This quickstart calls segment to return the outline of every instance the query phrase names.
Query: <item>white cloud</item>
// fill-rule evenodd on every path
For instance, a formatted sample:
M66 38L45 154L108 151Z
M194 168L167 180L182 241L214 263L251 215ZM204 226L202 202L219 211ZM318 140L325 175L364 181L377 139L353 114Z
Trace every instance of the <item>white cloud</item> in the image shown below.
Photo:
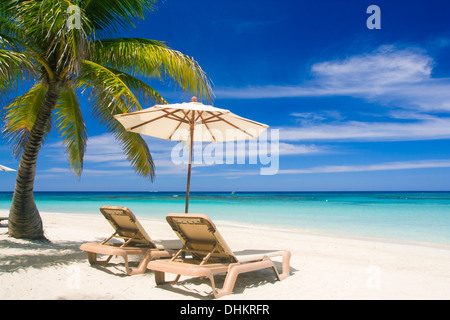
M314 64L310 70L321 80L323 85L337 88L354 87L361 87L365 85L373 87L380 87L395 84L400 84L418 82L430 79L433 63L433 59L425 54L423 51L415 48L410 48L399 50L393 46L383 46L371 53L350 57L344 60L330 61Z
M87 147L84 159L86 163L108 163L112 165L122 166L126 163L129 163L125 156L122 148L111 133L106 133L100 135L89 137L87 144ZM170 156L170 151L176 143L169 141L143 136L149 148L153 158L155 161L171 157Z
M438 139L450 139L450 78L433 78L432 74L435 61L421 48L400 48L390 45L383 46L372 52L348 57L344 59L316 63L311 66L312 79L301 84L289 86L265 86L216 90L217 97L251 98L306 97L341 96L355 97L383 105L382 113L387 114L392 119L385 121L343 121L343 116L337 113L333 116L322 111L316 113L310 112L298 112L290 114L299 125L280 127L280 140L285 141L343 140L362 141L396 141ZM441 113L440 117L432 114L437 112Z
M348 140L355 141L406 141L421 140L444 139L450 139L450 118L441 118L424 114L420 120L417 114L411 114L405 113L403 117L400 113L393 117L400 118L409 117L409 122L372 122L350 121L333 123L317 124L299 127L280 127L280 140L285 141L307 141L322 140L329 141L333 140L338 141Z
M278 170L277 174L304 174L327 173L365 172L393 170L409 170L418 169L441 168L450 168L450 160L424 160L420 161L407 161L389 162L365 165L339 165L334 166L330 165L326 166L320 166L304 169L282 169ZM220 171L212 173L210 172L206 173L200 172L196 173L197 176L222 176L235 178L245 176L260 175L260 170L251 170L247 169L243 170L231 169L224 171Z
M300 174L323 173L355 172L373 171L396 170L418 169L431 168L446 168L450 167L450 160L425 160L423 161L395 162L390 162L377 164L367 165L354 165L332 166L323 166L315 167L307 169L295 169L279 170L278 174Z
M87 162L99 163L106 162L114 162L119 161L117 162L122 162L126 160L126 158L123 153L118 154L110 153L99 153L95 154L86 154L84 157L84 161Z
M99 176L106 175L116 175L131 174L129 173L133 171L127 170L111 170L103 169L105 170L99 169L83 169L83 174L95 175ZM43 169L45 170L40 170L40 173L55 174L68 174L73 172L68 168L53 167L55 168Z
M105 174L114 175L123 175L135 173L130 163L124 154L122 148L111 133L105 133L98 135L89 137L86 150L84 157L84 163L83 176L89 175L92 176L100 176ZM159 139L148 137L144 137L150 149L153 160L158 174L179 174L187 170L182 166L178 166L174 165L170 158L170 152L175 143ZM66 162L66 156L63 155L64 149L62 144L60 142L47 145L47 146L53 148L52 153L48 157L54 162ZM70 167L65 168L55 167L39 171L43 174L48 174L71 173ZM55 152L58 152L58 156L55 156Z
M303 144L299 145L286 143L284 142L280 142L279 145L279 155L291 155L310 154L314 154L328 152L328 150L324 147L319 147L315 145L307 145Z
M450 78L433 78L432 73L435 62L424 50L417 48L407 48L401 49L391 45L378 48L373 52L352 56L345 59L321 62L311 66L312 79L303 83L283 86L272 85L256 86L250 86L243 88L219 88L215 90L216 96L220 98L251 99L268 98L301 97L348 96L373 100L385 103L391 103L398 108L416 108L427 111L450 111Z

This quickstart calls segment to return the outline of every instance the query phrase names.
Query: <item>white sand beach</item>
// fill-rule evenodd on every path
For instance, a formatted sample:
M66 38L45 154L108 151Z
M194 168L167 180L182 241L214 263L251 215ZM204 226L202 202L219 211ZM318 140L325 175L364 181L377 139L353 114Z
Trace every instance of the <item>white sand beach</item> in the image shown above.
M291 275L284 281L277 281L271 270L257 271L239 276L234 293L221 299L257 300L338 299L450 299L450 247L437 247L364 239L354 239L314 234L292 230L276 230L234 225L216 221L217 226L232 250L255 249L287 249L291 251ZM93 267L89 265L86 253L79 250L81 243L101 240L113 232L110 226L101 215L43 214L45 233L50 243L29 242L8 237L5 221L0 228L0 299L132 299L159 300L212 299L211 289L207 280L182 277L177 285L156 286L153 274L149 269L143 275L125 276L122 259L114 257L108 267ZM142 218L138 218L153 239L176 239L175 235L164 220L158 221Z

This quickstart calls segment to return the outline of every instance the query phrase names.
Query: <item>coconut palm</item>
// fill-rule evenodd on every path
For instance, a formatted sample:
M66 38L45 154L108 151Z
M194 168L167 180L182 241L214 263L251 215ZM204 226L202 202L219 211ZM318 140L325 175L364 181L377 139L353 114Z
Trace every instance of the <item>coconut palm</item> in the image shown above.
M112 133L121 145L127 158L138 175L154 179L154 166L148 146L138 134L128 132L114 119L113 115L142 109L141 103L166 103L165 99L144 80L154 78L162 80L169 79L186 92L210 100L212 93L209 80L204 72L194 59L167 47L163 42L139 38L111 38L120 30L131 27L156 5L157 0L123 0L119 1L103 0L2 0L0 4L0 100L4 105L2 112L3 134L12 146L14 155L20 160L9 219L9 233L12 237L34 239L43 238L43 226L33 195L36 164L40 148L54 126L65 147L72 171L80 178L83 168L83 159L87 138L78 94L88 94L92 113L106 129ZM29 90L10 101L5 99L28 84Z

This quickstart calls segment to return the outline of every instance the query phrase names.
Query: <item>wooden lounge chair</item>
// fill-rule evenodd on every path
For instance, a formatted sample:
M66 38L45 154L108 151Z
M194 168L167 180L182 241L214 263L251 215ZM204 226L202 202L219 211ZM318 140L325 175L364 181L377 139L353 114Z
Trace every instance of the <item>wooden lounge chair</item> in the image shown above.
M247 250L240 252L232 252L209 217L202 214L169 214L166 219L183 243L183 247L171 259L150 261L147 267L154 271L157 285L165 283L165 272L178 275L174 282L178 281L180 275L195 277L207 277L210 281L215 299L232 293L237 276L242 273L268 268L272 268L279 281L284 279L290 275L290 251L285 250L279 251L261 250L257 251ZM214 274L227 273L222 289L215 289ZM282 272L280 275L271 257L282 256ZM190 253L191 257L178 258L183 254Z
M0 225L2 225L2 221L5 221L3 220L7 221L8 219L8 217L0 217Z
M81 245L80 249L88 253L88 259L91 265L107 265L113 256L121 256L125 262L125 267L127 275L132 275L144 273L148 262L156 258L170 258L182 247L182 243L178 239L172 240L152 240L131 211L131 210L125 207L108 206L104 206L99 209L110 224L111 224L115 231L112 235L100 243L86 243ZM138 268L129 268L128 257L131 255L143 256ZM100 262L97 258L97 254L106 255L110 256L105 260ZM110 241L115 239L121 239L120 243Z

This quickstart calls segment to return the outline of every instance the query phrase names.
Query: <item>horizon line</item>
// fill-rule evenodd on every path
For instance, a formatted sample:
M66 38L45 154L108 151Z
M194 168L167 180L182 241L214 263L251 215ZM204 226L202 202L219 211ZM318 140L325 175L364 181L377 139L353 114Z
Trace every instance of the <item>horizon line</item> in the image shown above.
M417 193L450 192L450 190L314 190L310 191L294 190L260 190L234 191L236 190L224 191L190 191L190 194L195 193L286 193L290 192L299 193L339 193L337 192L346 193L375 193L380 192L384 193L395 192L402 193L400 192L409 193ZM76 190L56 191L43 190L39 191L34 191L34 193L99 193L181 193L185 195L186 191L125 191L103 190L99 191L88 190L86 191ZM14 193L14 191L0 191L0 193Z

